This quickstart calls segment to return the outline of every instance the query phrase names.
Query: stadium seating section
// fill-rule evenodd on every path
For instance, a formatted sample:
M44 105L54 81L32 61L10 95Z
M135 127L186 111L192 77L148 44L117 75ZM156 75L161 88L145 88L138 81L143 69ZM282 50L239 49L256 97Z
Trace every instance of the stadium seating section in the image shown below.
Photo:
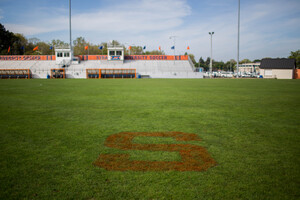
M29 69L0 69L0 79L30 79L31 77L31 73Z

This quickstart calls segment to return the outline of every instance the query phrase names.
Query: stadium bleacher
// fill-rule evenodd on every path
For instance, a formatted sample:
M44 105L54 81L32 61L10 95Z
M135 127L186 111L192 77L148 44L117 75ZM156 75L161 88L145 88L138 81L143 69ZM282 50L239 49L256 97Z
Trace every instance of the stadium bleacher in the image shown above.
M189 60L169 60L124 60L124 62L119 62L104 60L85 60L87 61L82 61L78 64L72 64L64 68L65 72L66 78L88 78L87 76L86 69L135 69L137 77L162 78L203 78L203 73L194 72L194 68ZM0 69L30 69L33 78L47 78L51 73L51 69L60 68L57 63L53 60L32 60L28 61L18 60L0 60Z

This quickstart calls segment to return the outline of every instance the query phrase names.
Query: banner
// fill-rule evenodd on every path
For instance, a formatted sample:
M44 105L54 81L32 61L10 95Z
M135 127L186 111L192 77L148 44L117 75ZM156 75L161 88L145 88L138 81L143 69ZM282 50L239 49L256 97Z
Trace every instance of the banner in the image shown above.
M26 55L28 56L24 55L26 56L0 56L0 60L9 61L21 61L38 60L56 60L56 57L51 55Z
M175 56L176 57L169 55L133 55L129 56L125 56L125 60L175 60L188 60L188 56L187 55ZM17 60L21 61L36 60L56 60L56 56L52 55L30 55L20 56L16 55L18 56L0 56L0 60L10 60L12 61ZM81 58L79 59L83 61L92 60L108 60L107 55L82 55L78 56L75 56Z
M133 55L131 56L125 56L125 60L175 60L173 59L178 60L188 60L188 56L187 55L185 56L186 55L179 56L175 56L175 59L174 56L166 55Z

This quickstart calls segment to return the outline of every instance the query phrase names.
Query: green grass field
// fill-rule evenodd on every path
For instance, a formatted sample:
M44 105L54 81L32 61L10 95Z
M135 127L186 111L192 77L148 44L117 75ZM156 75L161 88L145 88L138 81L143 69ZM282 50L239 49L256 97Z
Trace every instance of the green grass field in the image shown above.
M236 79L226 80L171 80L155 79L136 80L0 80L0 199L118 199L122 200L137 199L274 199L300 199L300 80L240 80ZM117 153L129 153L132 160L165 161L180 161L181 157L178 153L170 152L140 151L136 150L126 151L105 147L104 142L108 136L122 132L166 132L177 131L197 134L203 141L180 142L171 138L149 137L136 137L133 142L149 144L155 143L162 144L193 144L203 146L218 164L206 171L197 172L163 171L109 171L92 165L100 154Z

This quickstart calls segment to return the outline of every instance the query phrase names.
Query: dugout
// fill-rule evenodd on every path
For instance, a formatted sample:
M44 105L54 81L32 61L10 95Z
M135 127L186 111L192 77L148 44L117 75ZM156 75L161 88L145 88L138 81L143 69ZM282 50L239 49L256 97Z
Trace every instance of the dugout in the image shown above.
M28 79L32 78L31 72L30 69L0 69L0 79Z
M107 79L105 78L112 79L132 79L136 78L136 69L86 69L86 75L87 79Z
M130 79L136 78L136 69L102 69L100 70L101 76L101 78L117 78L115 79L132 78Z
M86 69L86 78L89 79L99 79L100 77L100 69Z
M51 69L50 78L53 79L65 79L65 70L64 68L60 68L58 69Z

